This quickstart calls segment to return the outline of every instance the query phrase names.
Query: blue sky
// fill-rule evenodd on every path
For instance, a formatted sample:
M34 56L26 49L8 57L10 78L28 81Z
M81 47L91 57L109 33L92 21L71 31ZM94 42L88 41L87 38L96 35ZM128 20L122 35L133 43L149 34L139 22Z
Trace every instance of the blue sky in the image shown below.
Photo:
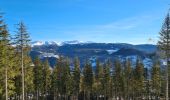
M164 19L170 6L170 0L0 0L0 7L1 11L5 12L5 16L6 22L9 26L10 33L14 33L15 29L15 24L22 20L27 26L29 32L33 41L39 40L42 41L67 41L71 40L88 41L98 42L117 43L126 43L139 44L152 43L156 43L158 37L158 33L160 30Z

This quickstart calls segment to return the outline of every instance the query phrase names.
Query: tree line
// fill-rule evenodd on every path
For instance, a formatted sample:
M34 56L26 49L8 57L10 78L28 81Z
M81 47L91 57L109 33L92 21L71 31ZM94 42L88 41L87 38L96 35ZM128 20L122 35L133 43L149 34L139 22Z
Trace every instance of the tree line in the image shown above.
M160 33L160 39L158 43L159 50L162 54L166 61L166 69L162 69L159 61L155 61L151 67L151 69L144 68L144 65L140 58L137 59L135 66L132 66L132 63L129 58L122 62L119 58L112 61L108 59L103 63L96 59L96 67L94 70L90 62L87 59L81 68L79 58L75 57L71 68L70 59L66 57L60 56L57 60L56 66L52 69L49 65L48 60L43 61L36 57L35 59L31 59L29 53L31 49L30 44L30 38L25 25L22 21L18 23L16 28L16 32L14 36L10 34L3 18L2 14L0 14L0 100L64 100L123 100L142 100L140 99L148 100L152 99L154 100L162 98L166 98L168 100L168 95L169 85L168 81L169 71L169 60L168 60L170 53L169 54L170 46L170 27L169 13L167 16L161 32Z

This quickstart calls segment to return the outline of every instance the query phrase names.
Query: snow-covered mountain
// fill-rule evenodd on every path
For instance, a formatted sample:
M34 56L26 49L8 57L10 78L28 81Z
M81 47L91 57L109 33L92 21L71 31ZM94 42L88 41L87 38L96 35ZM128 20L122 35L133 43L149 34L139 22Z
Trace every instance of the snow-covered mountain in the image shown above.
M82 41L74 40L72 41L65 41L61 43L62 45L69 44L79 44L84 43Z
M45 44L41 41L35 41L31 43L32 48L34 46L40 46Z
M155 45L145 44L139 45L135 45L123 43L101 43L87 42L77 41L76 40L72 41L59 42L51 41L47 41L43 42L39 41L32 42L32 50L30 54L32 58L36 57L37 56L43 59L47 58L50 59L51 66L54 66L55 62L57 61L58 55L65 56L71 58L79 57L80 61L83 63L85 59L90 59L91 57L96 58L103 62L108 58L114 60L114 59L119 57L122 61L123 60L127 58L131 59L135 64L135 62L137 57L140 57L142 60L145 66L146 67L150 67L152 64L152 60L151 59L153 55L154 57L154 52L156 51L156 47ZM95 65L93 59L93 66Z
M72 41L66 41L62 42L52 41L35 41L31 43L32 48L33 47L36 46L49 45L56 45L60 46L67 45L82 44L95 43L90 41L83 42L83 41L74 40Z
M35 41L31 43L32 48L33 47L36 46L49 45L56 45L60 46L62 44L60 42L52 41Z

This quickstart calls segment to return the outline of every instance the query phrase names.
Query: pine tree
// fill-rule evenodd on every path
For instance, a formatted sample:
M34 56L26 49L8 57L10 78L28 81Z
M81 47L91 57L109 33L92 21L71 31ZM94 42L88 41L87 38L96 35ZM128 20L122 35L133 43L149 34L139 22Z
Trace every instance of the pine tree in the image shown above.
M69 99L68 98L68 96L72 95L73 91L73 80L71 74L69 59L67 57L66 59L62 57L61 56L58 60L57 65L54 69L52 76L52 87L54 88L53 91L54 95L54 99L56 99L56 93L57 95L57 99L59 94L60 96L61 94L61 98Z
M152 68L151 76L152 84L152 91L155 93L153 93L155 97L156 97L160 96L161 90L161 81L160 70L160 66L157 64L155 64Z
M101 63L100 63L98 59L96 61L95 77L95 78L93 86L93 92L96 94L97 98L95 99L99 100L99 96L104 94L104 92L103 89L104 91L104 86L105 82L104 81L104 76L102 75L104 75L103 71L103 67Z
M50 79L51 72L49 64L47 58L43 64L43 86L44 90L43 88L45 99L46 100L47 100L47 95L49 94L51 85L50 82L51 84L51 77Z
M33 68L34 74L34 86L36 93L36 100L39 100L40 93L42 92L43 88L43 67L41 62L39 58L37 56L34 61L34 70Z
M84 89L84 95L85 93L84 98L87 92L87 100L90 100L90 93L92 92L93 78L93 73L92 68L90 63L86 61L86 63L83 70L83 83L84 87L83 85Z
M114 85L115 94L116 98L117 98L121 99L123 87L123 80L122 67L121 63L119 59L116 59L114 62L114 71L113 75Z
M124 75L125 79L125 98L127 98L129 100L130 98L131 93L132 95L132 86L130 85L134 84L132 82L132 70L131 66L132 68L130 59L127 59L125 63Z
M52 85L53 96L54 100L56 100L60 99L59 96L60 95L62 94L62 89L63 87L62 84L63 86L62 81L63 70L62 72L63 68L62 70L63 57L60 56L58 60L57 58L57 63L55 68L53 69L52 76L52 80L51 85L52 83L51 87Z
M27 70L25 70L25 66L28 66L24 64L24 60L26 56L28 56L29 51L30 49L30 45L29 47L30 43L29 35L26 28L26 27L23 22L19 22L21 23L17 24L17 30L14 42L15 42L17 52L20 54L20 63L21 69L22 85L22 100L25 100L25 79L24 79L25 77L25 73L23 73Z
M24 60L24 64L25 65L24 68L25 66L24 71L25 76L24 74L25 79L24 77L25 89L24 87L25 93L25 99L27 100L28 98L28 94L29 94L33 93L34 89L34 70L33 72L34 66L31 59L28 55L25 55Z
M99 72L101 65L98 59L97 58L96 63L95 76L96 81L99 81Z
M73 77L73 84L74 90L73 88L74 94L75 95L76 95L77 100L78 98L80 87L80 63L78 58L76 57L74 60L74 64Z
M66 59L60 56L60 57L57 62L57 66L54 69L52 75L52 85L54 97L54 99L62 99L63 98L68 99L68 96L72 95L73 91L73 79L71 73L69 61L69 60L67 57ZM60 98L58 98L59 96L60 95L61 95Z
M108 61L104 64L103 69L103 78L104 76L103 81L105 82L104 85L104 94L105 100L108 98L109 98L110 94L110 70L111 66L109 64L109 60L106 60Z
M160 36L158 43L158 46L164 57L166 61L166 100L169 100L169 90L168 92L169 85L169 81L168 83L169 77L168 79L169 75L168 71L169 69L169 65L170 51L170 17L169 13L168 13L163 24L161 31L159 34Z
M8 99L8 94L7 87L8 83L7 81L8 75L7 77L8 73L7 75L8 67L7 61L8 51L7 53L8 47L8 41L9 43L8 39L8 35L9 35L7 31L6 26L4 23L3 19L0 20L0 45L1 49L0 54L1 52L0 57L0 66L1 64L0 68L1 67L0 71L2 71L1 74L1 86L4 86L5 86L5 96L6 100ZM1 94L3 91L3 87L1 87ZM2 17L3 16L0 16L1 19ZM5 81L5 85L4 85L4 81ZM6 73L3 73L4 72Z
M63 67L64 68L63 73L63 78L62 78L64 82L63 82L65 85L65 97L66 95L65 99L68 99L68 96L71 96L73 92L73 82L71 74L70 66L70 62L68 58L66 58L64 63L65 63Z
M144 67L139 58L137 58L136 65L134 71L134 75L135 85L135 89L136 95L134 95L138 98L141 98L143 92L144 92L143 88L144 90Z
M3 94L5 96L4 99L8 100L9 97L13 95L14 95L14 89L15 89L13 77L14 78L16 74L16 70L15 72L14 67L15 69L14 64L14 59L13 52L14 54L13 46L12 48L9 38L10 40L10 34L8 33L7 26L4 22L1 15L0 16L0 44L0 49L1 47L0 52L0 82L1 80L0 85L1 85L0 88L0 93L2 98Z

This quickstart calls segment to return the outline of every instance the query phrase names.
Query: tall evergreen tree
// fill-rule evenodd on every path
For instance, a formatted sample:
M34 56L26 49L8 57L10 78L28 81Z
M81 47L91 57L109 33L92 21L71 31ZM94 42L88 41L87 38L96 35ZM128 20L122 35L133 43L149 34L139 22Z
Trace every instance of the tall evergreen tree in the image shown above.
M125 81L125 98L127 98L129 100L130 98L131 93L132 95L132 86L130 85L134 84L132 82L132 68L130 59L127 59L125 63L124 75Z
M96 61L95 77L95 78L93 86L93 91L96 95L96 99L99 100L99 96L102 95L104 95L104 90L103 92L104 88L104 83L105 85L104 78L103 67L101 63L100 63L98 59Z
M16 74L16 72L14 62L14 51L12 46L11 45L11 41L9 40L10 38L10 34L8 33L7 26L4 21L2 17L2 15L0 15L0 49L1 47L0 52L0 92L1 96L0 97L4 97L0 99L4 99L8 100L9 97L13 95L14 95L15 86L14 85L14 80L13 80Z
M73 77L73 89L74 87L73 92L74 90L74 95L76 95L77 100L78 98L80 87L80 72L81 74L80 69L80 63L78 58L76 57L74 60L74 64Z
M104 64L103 69L103 77L104 75L103 81L105 82L104 85L104 92L105 100L110 97L110 85L111 87L110 82L110 69L111 67L109 63L109 60L106 60L108 61Z
M87 92L87 98L85 99L90 100L90 95L92 91L93 79L93 73L92 68L90 63L86 61L86 63L83 70L83 79L84 91L85 95L83 96L85 96Z
M99 79L99 72L101 65L98 59L97 58L96 63L95 76L96 81L100 80Z
M160 66L157 64L155 64L152 68L151 77L152 83L152 87L153 95L156 97L160 96L161 90L161 81L160 70Z
M24 77L25 79L25 73L23 72L27 71L25 69L24 60L26 56L28 56L30 46L30 42L29 35L27 31L26 27L23 22L19 22L21 23L17 24L17 30L15 38L15 42L14 40L16 47L16 48L20 55L20 63L21 69L22 85L22 100L25 100L25 81Z
M135 97L137 98L141 98L142 94L143 92L144 94L144 67L139 58L137 58L136 65L134 70L134 74L135 86L135 94L136 92Z
M39 96L43 89L43 67L41 62L39 58L37 56L34 61L34 70L33 68L34 74L34 86L36 93L36 100L39 100Z
M114 83L115 97L121 99L122 95L123 85L123 81L122 76L123 78L122 73L122 67L121 63L119 59L116 59L114 62L114 70L113 77Z
M164 57L166 61L166 100L169 100L169 90L168 92L169 85L169 81L168 83L169 79L169 72L168 74L169 67L170 63L169 65L170 51L170 17L169 12L166 17L161 30L159 34L160 36L158 43L158 46L160 50L162 53L163 55L164 53Z
M52 86L53 95L53 99L56 100L60 100L59 96L63 95L62 94L63 85L62 82L63 73L62 69L63 71L62 65L63 67L62 63L63 65L63 57L60 56L58 60L57 58L57 63L54 69L53 68L52 76L52 80L51 85L52 83L51 87Z
M49 64L47 58L43 64L43 77L42 75L43 79L43 89L44 93L43 91L45 98L45 100L47 100L47 95L49 94L51 85L50 82L51 84L51 77L50 79L51 72Z
M7 57L9 56L8 52L9 54L8 48L9 50L9 42L8 38L9 34L8 35L7 27L3 20L4 19L0 19L0 48L1 46L0 54L1 52L0 57L0 65L2 73L1 72L2 76L0 77L2 77L2 83L6 82L5 83L5 85L2 84L2 86L5 86L5 96L6 100L8 100L8 68L9 66L7 61L8 59ZM1 93L3 89L4 88L0 89L1 91ZM0 17L1 18L2 18L1 14ZM5 77L3 77L4 76L5 74ZM6 73L3 73L4 72Z
M0 54L1 52L0 57L0 66L1 64L0 68L1 66L1 72L2 70L1 75L2 73L1 80L2 80L1 83L3 83L1 86L5 86L5 95L6 100L8 100L8 88L7 90L8 82L7 83L8 79L7 81L8 76L7 72L8 70L8 66L9 66L7 62L9 60L7 59L8 53L8 43L9 43L8 39L8 35L9 35L7 31L6 26L3 20L3 19L0 20L0 48L1 46ZM3 91L2 92L3 88L3 87L1 89L1 94ZM0 16L0 18L2 18L2 16ZM6 75L5 76L5 77L2 76ZM5 85L4 84L5 81ZM3 73L4 72L6 73Z

